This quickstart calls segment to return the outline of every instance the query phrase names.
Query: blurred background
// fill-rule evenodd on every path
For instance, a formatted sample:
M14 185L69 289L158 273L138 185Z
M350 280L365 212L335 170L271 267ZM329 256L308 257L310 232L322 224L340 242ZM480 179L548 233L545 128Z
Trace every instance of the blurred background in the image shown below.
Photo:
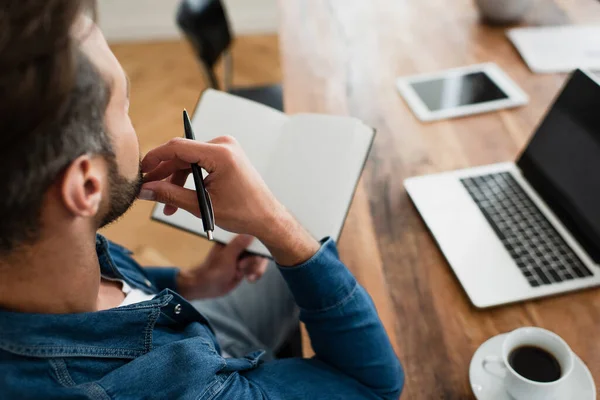
M174 17L181 0L98 0L100 24L107 38L114 42L138 40L177 40L181 36ZM222 2L228 13L233 31L238 35L265 34L276 33L278 28L277 0L223 0Z

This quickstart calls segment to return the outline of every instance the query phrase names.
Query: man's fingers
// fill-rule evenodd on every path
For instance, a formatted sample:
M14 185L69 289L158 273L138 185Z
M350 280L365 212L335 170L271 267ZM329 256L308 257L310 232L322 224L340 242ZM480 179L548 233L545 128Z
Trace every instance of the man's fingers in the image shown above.
M237 143L237 141L234 137L226 135L224 136L220 136L213 139L208 142L208 143L219 144L232 145Z
M223 251L223 250L225 247L226 246L220 243L215 243L211 249L207 257L206 258L210 260L210 259L214 259L217 258L218 254Z
M228 249L235 258L237 260L240 255L241 255L254 240L254 237L247 235L239 235L232 239L227 246Z
M183 187L188 177L191 172L190 170L179 170L169 177L169 182L175 185ZM170 205L165 205L163 213L168 216L173 215L178 209L176 206Z
M159 181L164 179L180 171L191 171L190 164L183 162L179 160L171 160L162 162L155 168L144 175L144 182Z
M238 275L234 276L233 280L229 282L229 283L225 288L224 293L229 293L239 285L243 279L243 273L242 275Z
M259 256L253 256L245 259L242 261L246 264L244 269L247 278L249 282L254 282L258 280L263 276L266 271L268 265L268 261L264 258Z
M189 170L179 170L169 177L169 181L174 185L183 187L188 176L192 172ZM178 208L172 205L167 204L163 210L163 214L168 215L172 215L177 212Z
M163 214L167 216L173 215L178 209L177 207L170 205L165 205L163 209Z
M142 172L149 172L158 167L161 162L173 160L180 160L186 163L194 164L198 164L209 172L214 171L219 152L223 151L222 146L211 143L206 143L180 138L173 138L168 142L148 152L142 161Z
M170 176L169 180L172 184L183 187L187 179L191 172L191 169L187 170L179 170L175 172Z
M139 198L143 200L156 201L168 205L184 209L198 217L200 216L197 197L195 191L183 188L170 182L164 181L156 181L154 182L145 183L142 187Z

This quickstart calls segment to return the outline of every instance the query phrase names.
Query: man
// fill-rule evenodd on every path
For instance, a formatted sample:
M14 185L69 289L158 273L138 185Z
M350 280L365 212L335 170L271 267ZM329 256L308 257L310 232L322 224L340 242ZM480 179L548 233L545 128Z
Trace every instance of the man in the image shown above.
M140 166L137 138L128 116L128 86L125 74L96 26L86 15L83 0L5 0L0 11L0 292L0 398L189 399L268 399L341 398L397 399L401 390L404 375L370 299L339 260L332 240L315 241L276 200L233 138L222 137L205 144L177 138L147 153ZM205 181L213 199L216 222L225 229L242 234L226 247L216 247L202 267L184 275L175 269L143 269L133 261L127 251L96 234L97 229L124 214L139 193L139 198L166 203L168 214L183 208L198 215L194 193L181 187L189 172L189 163L197 163L211 173ZM281 342L294 309L292 295L308 328L316 358L273 360L272 353L249 352L262 345L274 349ZM264 271L264 262L254 257L238 263L238 257L253 236L267 245L278 265ZM256 287L244 284L220 299L196 301L193 306L188 301L227 294L246 276L253 280L266 273ZM140 188L142 171L146 183Z

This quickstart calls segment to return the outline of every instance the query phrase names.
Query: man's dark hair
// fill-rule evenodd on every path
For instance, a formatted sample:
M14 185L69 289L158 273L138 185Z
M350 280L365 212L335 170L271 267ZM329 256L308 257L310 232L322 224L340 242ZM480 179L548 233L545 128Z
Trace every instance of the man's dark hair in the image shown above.
M109 87L89 60L81 51L79 45L81 39L72 35L73 27L86 8L96 4L82 0L3 0L0 9L0 255L7 254L21 245L35 242L39 238L41 210L46 192L71 162L82 154L91 153L114 157L110 141L104 125L104 117L109 98Z

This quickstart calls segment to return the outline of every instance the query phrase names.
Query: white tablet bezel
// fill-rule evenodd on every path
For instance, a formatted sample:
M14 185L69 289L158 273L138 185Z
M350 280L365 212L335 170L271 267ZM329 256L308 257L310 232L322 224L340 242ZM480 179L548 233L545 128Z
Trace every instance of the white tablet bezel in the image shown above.
M507 75L494 62L474 65L450 69L436 72L397 78L397 88L404 99L420 121L426 122L472 115L508 108L520 106L526 104L529 99L525 92ZM424 103L411 85L411 83L419 82L469 74L476 72L484 72L509 98L496 100L483 103L461 106L454 108L432 111Z

